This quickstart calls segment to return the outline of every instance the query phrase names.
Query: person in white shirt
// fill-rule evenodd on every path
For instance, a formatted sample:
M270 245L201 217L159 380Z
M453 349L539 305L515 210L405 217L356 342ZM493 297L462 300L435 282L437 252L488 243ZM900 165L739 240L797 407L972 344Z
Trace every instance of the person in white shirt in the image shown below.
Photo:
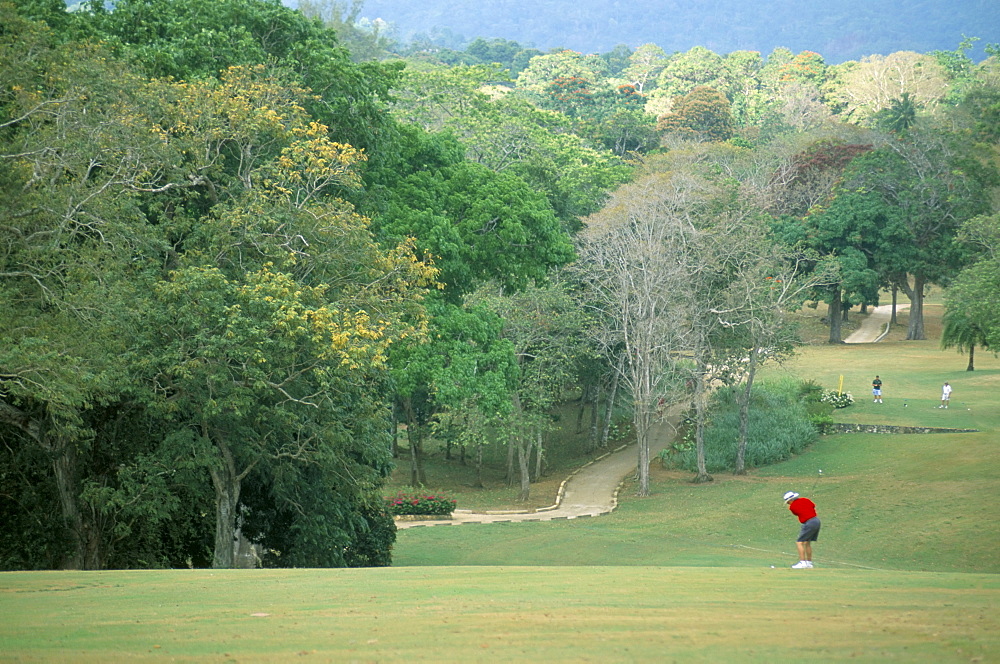
M952 388L948 382L945 382L942 389L941 406L940 404L939 408L948 408L951 392L952 394Z

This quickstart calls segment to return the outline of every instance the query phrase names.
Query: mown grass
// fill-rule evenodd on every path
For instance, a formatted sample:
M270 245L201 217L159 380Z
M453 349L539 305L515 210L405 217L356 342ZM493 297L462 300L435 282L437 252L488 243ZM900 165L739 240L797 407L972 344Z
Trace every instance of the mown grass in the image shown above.
M719 475L711 484L693 485L688 474L653 468L651 496L639 499L628 485L611 515L577 520L409 528L398 533L394 567L388 569L0 573L0 661L124 661L549 662L716 661L771 662L795 658L819 661L1000 662L1000 559L993 530L1000 491L1000 456L996 444L1000 421L1000 360L983 353L974 372L965 373L965 358L930 341L849 346L815 344L783 366L769 368L762 379L794 375L834 388L841 377L858 402L837 413L838 420L979 429L979 433L892 435L847 434L823 437L797 458L738 477ZM792 570L796 524L779 499L790 488L815 499L824 523L813 570ZM867 393L875 372L885 380L885 404L872 404ZM952 409L936 409L942 381L955 385Z
M1000 580L996 575L823 569L801 572L788 569L721 567L596 566L530 568L500 567L303 570L14 573L0 575L0 660L9 661L93 662L154 661L279 662L288 661L375 662L772 662L795 658L820 661L988 662L1000 657L1000 633L995 606Z

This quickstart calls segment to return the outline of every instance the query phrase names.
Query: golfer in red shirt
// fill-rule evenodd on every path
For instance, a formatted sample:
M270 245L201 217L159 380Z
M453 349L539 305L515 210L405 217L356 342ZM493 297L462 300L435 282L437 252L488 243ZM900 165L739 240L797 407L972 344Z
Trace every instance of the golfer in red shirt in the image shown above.
M798 519L801 524L801 529L796 543L799 555L799 562L791 566L795 569L802 569L813 568L812 557L812 542L817 540L821 525L820 520L817 515L815 504L810 499L802 497L794 491L788 491L784 496L784 502Z

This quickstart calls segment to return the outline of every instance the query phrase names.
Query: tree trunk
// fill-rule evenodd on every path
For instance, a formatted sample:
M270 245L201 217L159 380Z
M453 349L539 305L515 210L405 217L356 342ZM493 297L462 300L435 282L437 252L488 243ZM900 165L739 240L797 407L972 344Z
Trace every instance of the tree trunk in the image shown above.
M648 407L638 404L637 407L644 411L635 417L637 433L638 461L637 472L638 484L637 495L641 497L649 496L649 466L650 462L649 447L649 432L650 416Z
M912 289L908 288L908 282L904 287L910 300L909 319L908 329L906 339L909 340L922 340L926 339L924 327L923 314L923 306L925 281L922 276L914 275L914 284Z
M600 448L606 448L608 444L610 430L613 420L614 409L617 392L619 384L619 374L615 372L610 393L607 401L606 412L603 430L600 441Z
M696 382L695 408L696 414L696 444L697 474L693 481L697 483L705 483L713 480L712 476L707 473L704 444L704 433L706 414L707 387L705 383L705 375L703 363L699 361L699 370Z
M411 400L407 397L404 402L407 419L407 438L410 451L411 468L410 479L410 486L414 487L426 485L426 475L423 465L421 431L417 423Z
M749 407L750 403L752 386L754 381L757 364L757 350L752 348L747 372L747 376L744 388L738 399L739 415L739 435L734 475L746 475L745 458L748 436Z
M391 416L391 432L392 436L391 441L391 454L392 458L397 459L399 458L399 439L398 430L399 424L396 409L392 407Z
M530 452L532 444L529 434L525 429L525 417L519 397L516 391L512 395L512 403L513 409L508 437L510 446L516 447L519 476L520 488L517 501L526 501L530 494Z
M506 466L506 474L505 478L506 482L506 486L511 487L514 485L514 460L515 446L508 437L507 461Z
M60 443L46 447L54 452L52 463L63 521L71 539L72 545L71 554L63 560L62 565L65 569L93 570L102 568L100 540L96 532L85 520L79 508L78 499L80 491L77 470L77 460L76 447L72 441L61 441Z
M543 443L543 437L540 429L536 431L535 436L536 463L535 476L536 482L542 477L545 466L545 459Z
M587 404L590 398L591 390L590 384L589 383L584 386L583 392L580 398L580 408L578 412L576 426L576 432L578 433L583 431L583 421Z
M407 429L407 436L409 445L411 465L410 486L417 487L426 485L426 476L423 463L422 446L422 442L419 432L414 432L418 427L410 425Z
M483 477L483 452L484 446L482 442L478 442L476 446L476 488L484 488Z
M524 435L512 434L516 441L520 482L520 489L517 500L521 502L527 501L530 495L530 479L529 458L530 444L524 440Z
M216 569L229 569L234 567L235 558L237 522L237 508L240 496L242 475L237 472L232 454L224 441L216 441L216 447L220 453L220 464L210 470L216 497L216 529L212 567Z
M79 479L77 475L77 450L75 441L64 439L53 440L45 434L46 422L40 419L30 417L25 411L0 400L0 420L18 429L43 450L52 460L52 467L59 499L62 519L72 545L70 554L60 562L63 569L99 569L103 567L102 543L96 530L87 524L79 508L78 498L80 494Z
M893 283L891 291L892 301L890 322L890 326L896 325L898 323L897 318L897 307L898 287L896 283Z
M834 287L831 301L828 307L828 316L830 328L829 343L843 343L841 329L842 301L842 294L840 286L838 285Z
M588 448L592 449L596 449L598 442L600 400L601 396L600 382L598 382L598 386L594 394L591 413L590 430L588 438Z
M967 368L967 371L974 371L974 358L975 344L970 344L969 351L969 360Z

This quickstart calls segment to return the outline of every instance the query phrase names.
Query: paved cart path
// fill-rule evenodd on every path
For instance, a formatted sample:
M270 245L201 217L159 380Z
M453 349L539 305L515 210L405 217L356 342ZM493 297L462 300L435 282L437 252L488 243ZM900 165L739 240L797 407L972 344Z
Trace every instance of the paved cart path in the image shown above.
M456 510L451 519L411 521L397 519L396 526L400 529L431 526L522 521L546 521L598 516L612 512L617 506L618 492L624 480L635 474L638 463L638 451L635 443L617 449L591 462L574 473L564 481L558 493L556 505L546 508L522 512L493 512L479 513L466 510ZM650 431L649 455L651 460L674 439L675 427L672 421L654 423Z
M862 322L859 328L845 339L843 343L872 343L880 341L888 332L888 327L892 311L892 304L874 307ZM909 308L909 304L896 304L897 313Z

